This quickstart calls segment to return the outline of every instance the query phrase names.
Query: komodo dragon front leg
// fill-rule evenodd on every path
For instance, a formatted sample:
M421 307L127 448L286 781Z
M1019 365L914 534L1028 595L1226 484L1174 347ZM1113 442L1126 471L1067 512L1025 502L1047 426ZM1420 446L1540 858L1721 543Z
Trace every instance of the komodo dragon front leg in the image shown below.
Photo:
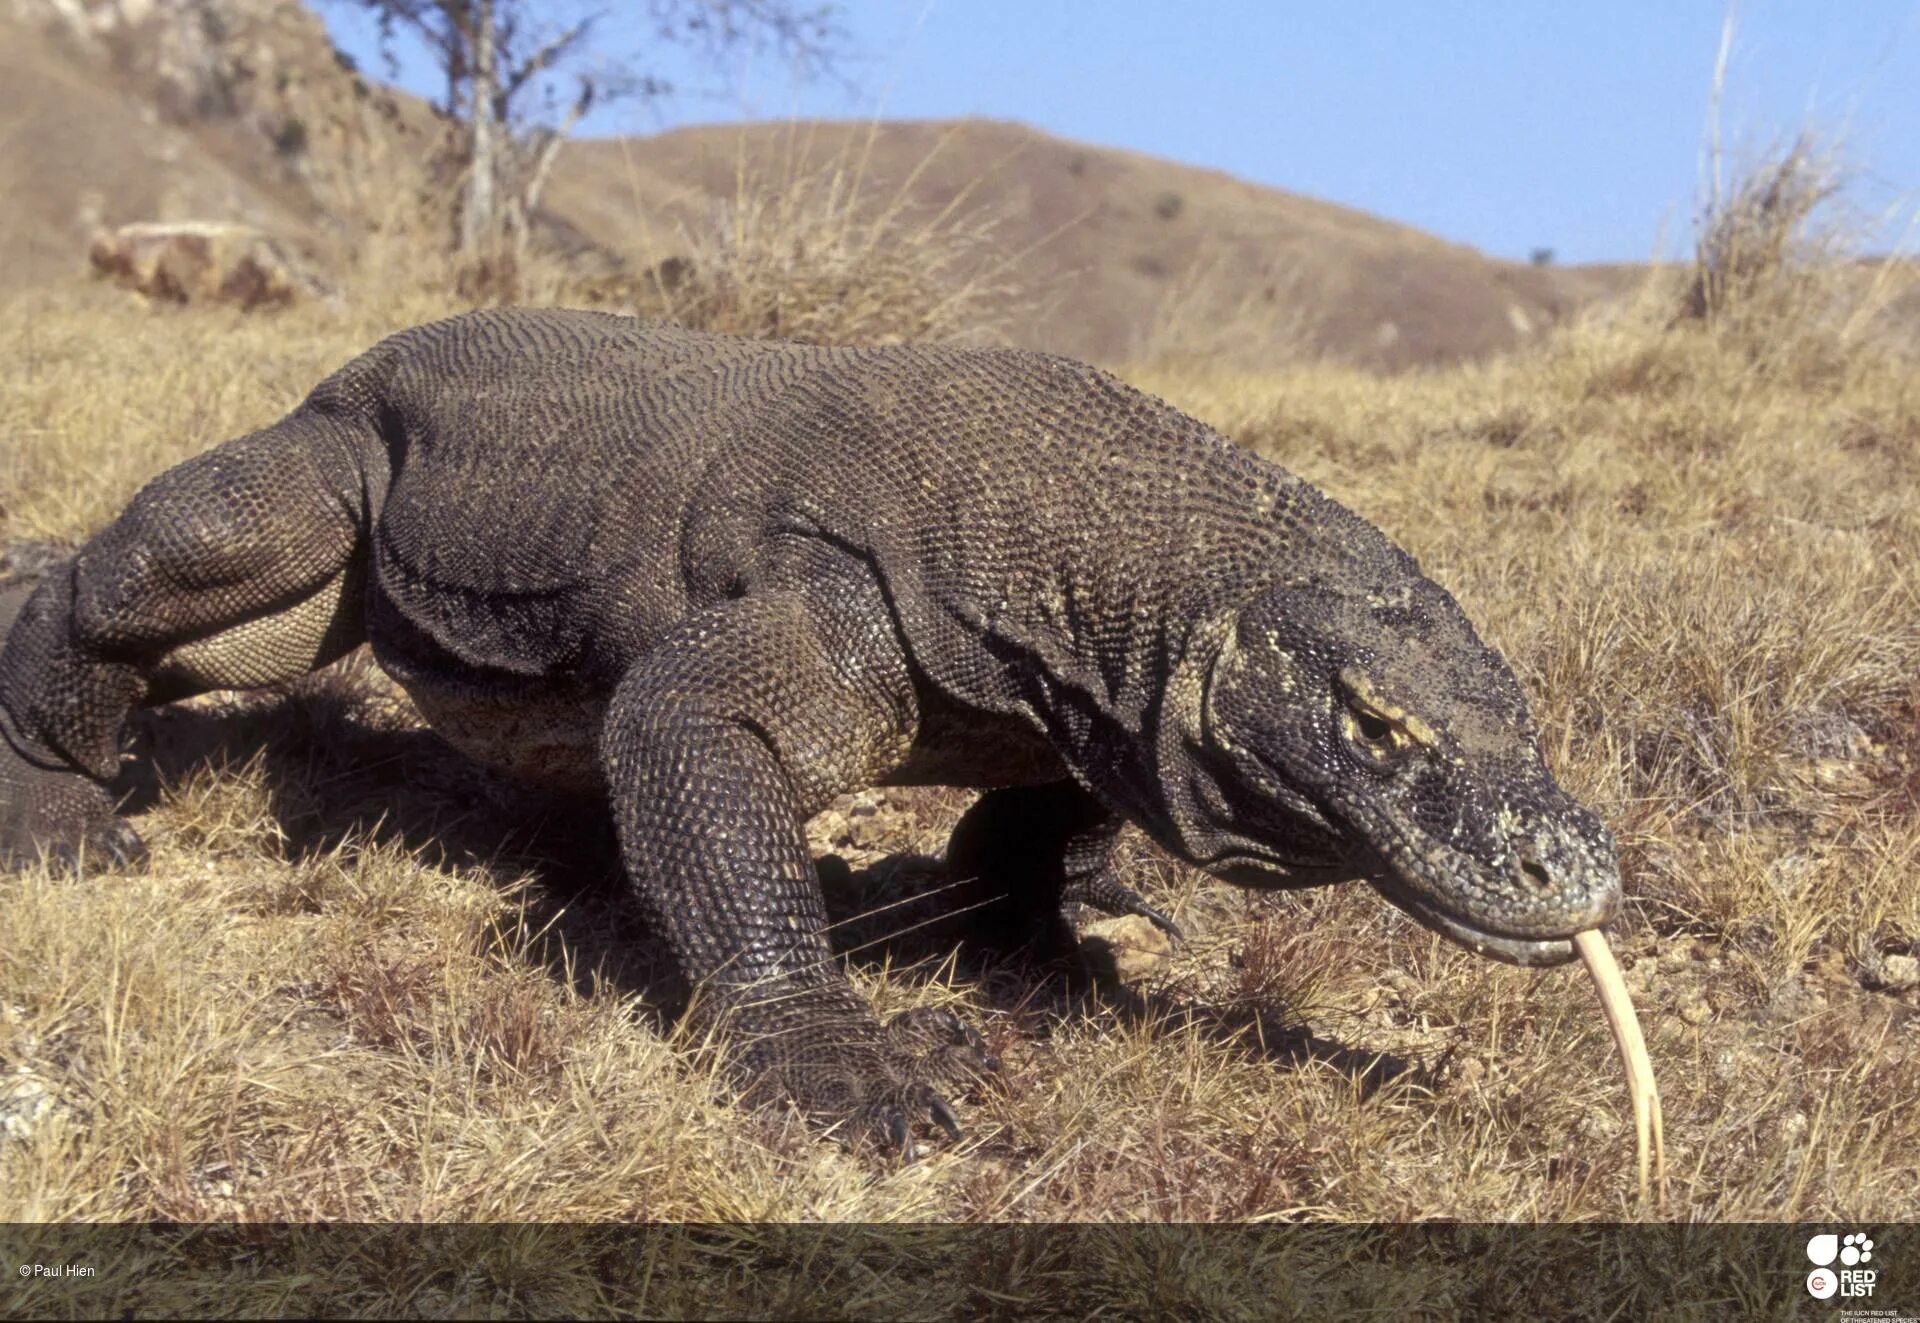
M134 862L146 852L134 828L116 816L110 787L119 769L122 725L131 710L221 688L252 688L292 680L347 653L364 638L362 599L365 506L362 458L373 437L314 409L302 408L280 422L193 458L149 482L120 516L38 586L0 641L0 868L23 866L41 855L70 866L85 854L97 861Z
M807 1114L852 1138L900 1146L913 1118L929 1116L957 1136L954 1114L933 1086L993 1068L979 1037L947 1012L909 1012L883 1029L832 959L823 895L804 838L803 821L841 791L870 783L905 754L917 722L912 683L877 586L849 574L803 589L762 589L690 617L646 653L616 688L601 735L601 754L627 871L656 931L664 935L694 989L694 1023L714 1027L751 1100L791 1099Z

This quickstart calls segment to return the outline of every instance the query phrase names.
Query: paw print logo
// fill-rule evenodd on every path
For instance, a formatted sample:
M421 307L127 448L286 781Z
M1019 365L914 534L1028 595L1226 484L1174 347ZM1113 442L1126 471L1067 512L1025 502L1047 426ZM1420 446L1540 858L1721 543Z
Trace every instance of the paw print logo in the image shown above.
M1841 1263L1849 1267L1871 1261L1874 1242L1863 1233L1850 1233L1844 1237L1839 1256Z

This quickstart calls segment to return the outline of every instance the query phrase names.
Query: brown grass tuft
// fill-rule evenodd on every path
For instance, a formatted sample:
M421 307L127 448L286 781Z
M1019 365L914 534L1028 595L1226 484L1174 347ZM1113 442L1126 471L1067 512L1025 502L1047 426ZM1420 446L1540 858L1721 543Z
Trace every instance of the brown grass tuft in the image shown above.
M1711 92L1703 184L1692 258L1675 295L1678 319L1709 327L1740 349L1757 370L1829 377L1844 374L1848 359L1865 345L1890 341L1885 317L1908 279L1894 260L1865 264L1857 258L1883 219L1861 214L1847 196L1851 173L1838 140L1806 128L1785 144L1762 149L1730 169L1722 139L1721 114L1735 18L1728 12Z
M786 163L777 173L762 176L738 162L734 196L716 208L705 225L683 230L679 252L654 266L637 284L638 310L697 330L833 344L933 341L994 342L1023 306L1003 274L1009 267L998 214L963 190L938 209L912 202L912 183L941 150L944 138L889 196L880 193L867 175L865 154L873 145L871 133L860 151L849 149L824 163L813 163L802 145L790 145Z
M1815 294L1812 284L1840 239L1814 229L1817 219L1842 191L1845 180L1835 157L1809 134L1802 134L1783 150L1770 154L1736 180L1724 196L1716 187L1702 214L1684 306L1685 314L1702 322L1725 323L1763 318L1776 326L1785 312L1803 316Z

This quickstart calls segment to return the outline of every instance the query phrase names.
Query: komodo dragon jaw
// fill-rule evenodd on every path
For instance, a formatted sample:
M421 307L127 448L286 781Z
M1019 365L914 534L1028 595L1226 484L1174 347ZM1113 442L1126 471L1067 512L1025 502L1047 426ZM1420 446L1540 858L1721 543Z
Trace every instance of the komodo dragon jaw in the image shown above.
M1200 699L1180 740L1189 755L1188 793L1172 795L1181 853L1238 885L1294 887L1360 877L1416 920L1472 951L1510 963L1544 967L1576 959L1573 935L1605 924L1619 904L1621 884L1612 838L1600 820L1553 781L1517 680L1501 656L1482 642L1451 595L1419 574L1410 557L1391 549L1330 574L1269 587L1225 621L1201 661Z

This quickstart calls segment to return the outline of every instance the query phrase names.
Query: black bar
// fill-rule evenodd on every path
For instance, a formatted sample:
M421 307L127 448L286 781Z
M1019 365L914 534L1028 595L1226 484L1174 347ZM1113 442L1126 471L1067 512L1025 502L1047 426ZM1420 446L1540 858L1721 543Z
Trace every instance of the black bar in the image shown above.
M12 1317L588 1317L830 1319L1166 1318L1170 1319L1491 1318L1562 1319L1920 1319L1920 1239L1912 1226L1670 1225L873 1225L85 1225L0 1225L0 1313ZM1830 1266L1838 1290L1827 1300L1809 1294L1808 1238L1821 1232L1870 1238L1869 1260Z

